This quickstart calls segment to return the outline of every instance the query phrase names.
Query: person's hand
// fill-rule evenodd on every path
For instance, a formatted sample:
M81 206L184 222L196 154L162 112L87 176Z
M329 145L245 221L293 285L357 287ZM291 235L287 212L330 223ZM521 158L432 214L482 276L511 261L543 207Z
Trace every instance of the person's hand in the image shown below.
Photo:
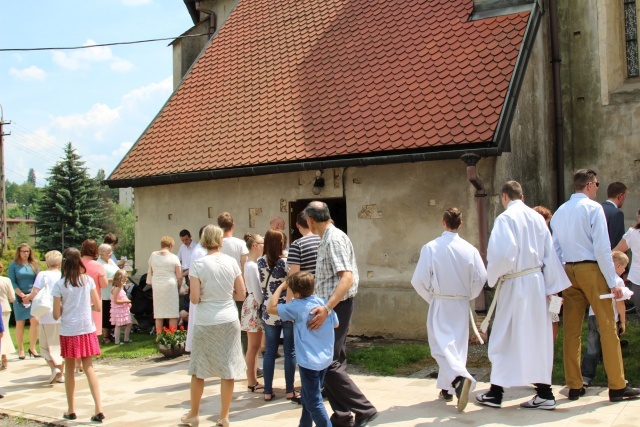
M288 281L286 280L279 286L283 289L281 290L287 290L289 288L288 285Z
M613 288L611 288L611 290L616 300L622 298L622 289L620 286L616 286Z
M328 315L326 308L324 306L320 306L313 309L309 314L316 316L308 322L308 329L315 330L321 327L325 321Z
M3 336L3 332L0 332L0 338L4 337Z
M626 324L622 322L620 322L618 326L618 335L620 336L624 334L625 334L626 330Z
M31 294L24 294L22 298L23 303L27 304L28 303L31 301Z

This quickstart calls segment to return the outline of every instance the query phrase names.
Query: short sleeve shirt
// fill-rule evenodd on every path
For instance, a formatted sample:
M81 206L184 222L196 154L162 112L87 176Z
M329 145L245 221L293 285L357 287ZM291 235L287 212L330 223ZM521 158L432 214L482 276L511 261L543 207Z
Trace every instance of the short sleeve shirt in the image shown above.
M623 238L631 250L633 255L633 257L628 276L628 280L637 285L640 285L640 229L631 228L624 234Z
M96 328L93 319L91 309L91 291L96 288L94 281L89 275L82 275L80 279L81 286L75 287L70 284L65 285L65 280L64 278L55 283L52 292L52 296L61 298L62 314L60 318L61 323L60 332L60 336L78 336L96 332Z
M228 237L223 239L222 246L219 251L230 256L237 261L239 268L241 265L241 259L242 255L248 255L249 251L244 240L234 237Z
M312 234L313 235L304 236L294 241L290 246L287 258L288 265L299 265L301 271L308 271L315 275L317 254L317 250L321 240L319 236Z
M328 300L334 292L339 282L340 278L337 272L348 271L352 272L354 282L343 299L344 300L354 297L357 293L359 279L354 250L351 242L348 236L332 224L330 224L325 231L318 248L315 278L315 282L316 294L322 298Z

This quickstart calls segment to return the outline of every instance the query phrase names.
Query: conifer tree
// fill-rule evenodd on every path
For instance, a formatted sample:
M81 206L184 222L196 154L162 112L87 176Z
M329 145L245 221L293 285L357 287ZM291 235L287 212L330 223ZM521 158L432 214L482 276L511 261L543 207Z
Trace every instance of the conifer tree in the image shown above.
M65 156L50 169L50 176L35 209L38 216L38 247L44 251L55 249L64 249L70 247L79 247L84 240L90 238L97 239L102 233L100 226L105 220L105 210L96 181L89 176L83 162L70 143L65 148Z
M33 168L30 168L28 174L27 182L31 183L35 188L36 185L36 177L35 172Z

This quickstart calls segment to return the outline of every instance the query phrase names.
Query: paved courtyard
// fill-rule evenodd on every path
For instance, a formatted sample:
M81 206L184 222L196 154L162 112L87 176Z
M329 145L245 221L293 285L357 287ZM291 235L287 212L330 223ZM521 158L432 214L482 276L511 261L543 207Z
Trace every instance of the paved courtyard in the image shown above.
M447 404L437 399L438 390L433 379L422 379L357 375L353 378L381 413L371 426L426 426L435 422L455 426L595 426L640 427L640 400L613 404L608 402L607 389L591 388L585 397L576 402L570 402L564 395L567 391L554 386L559 405L555 411L528 410L519 408L518 404L532 396L532 389L526 387L507 390L502 410L480 407L471 402L463 414L456 413L455 402ZM104 411L107 417L104 424L116 426L176 426L180 424L180 416L189 409L189 378L186 374L188 363L185 359L178 361L148 362L126 366L97 364ZM0 388L7 394L0 402L0 412L70 426L88 424L94 408L84 375L77 374L76 410L79 418L76 422L65 422L61 416L66 407L64 384L46 385L49 370L41 359L20 361L15 358L10 361L8 370L0 372ZM247 393L245 381L237 381L232 405L231 424L235 426L297 426L301 408L284 399L284 385L282 362L278 362L274 384L277 399L268 404L262 400L262 395ZM201 425L214 425L219 409L219 380L207 380L202 407ZM488 383L479 383L476 391L488 390Z

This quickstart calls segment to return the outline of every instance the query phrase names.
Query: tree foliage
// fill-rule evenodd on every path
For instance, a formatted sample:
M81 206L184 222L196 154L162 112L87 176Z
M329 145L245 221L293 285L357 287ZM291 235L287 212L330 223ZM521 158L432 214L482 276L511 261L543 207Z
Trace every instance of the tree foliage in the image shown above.
M27 181L21 184L9 181L5 181L5 191L7 203L16 203L22 211L24 206L28 206L30 207L36 203L39 197L41 189L34 186L31 182ZM32 209L29 210L31 215Z
M31 184L35 187L36 185L36 177L35 172L33 168L30 168L28 173L27 182Z
M94 179L89 176L81 158L74 150L70 142L65 148L65 156L50 169L50 176L35 209L38 219L38 247L44 251L55 249L62 249L73 246L78 248L85 239L92 238L101 243L103 231L100 226L105 222L105 210L99 187Z

